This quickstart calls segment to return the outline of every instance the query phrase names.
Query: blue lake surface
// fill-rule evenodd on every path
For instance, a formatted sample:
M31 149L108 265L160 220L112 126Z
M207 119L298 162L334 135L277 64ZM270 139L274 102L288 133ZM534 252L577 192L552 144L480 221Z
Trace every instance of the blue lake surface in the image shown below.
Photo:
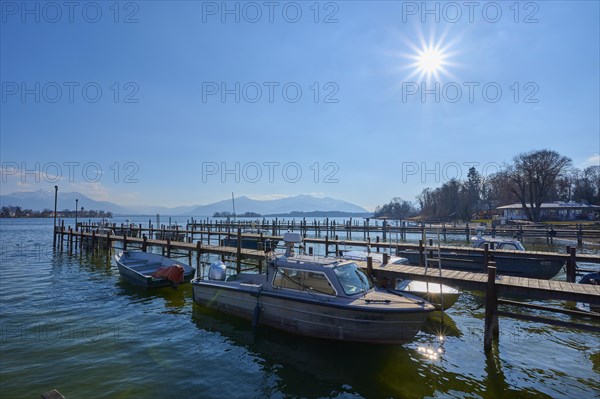
M149 291L132 287L120 279L114 260L102 254L55 252L52 247L52 219L0 219L0 397L5 398L34 398L55 387L68 398L473 398L600 398L600 334L500 317L500 342L493 354L486 356L483 349L483 294L465 291L456 305L443 316L438 312L424 327L413 342L403 345L358 345L308 339L264 328L254 331L249 322L212 312L192 304L191 285ZM137 223L149 223L146 217L132 219ZM559 319L575 321L568 315L554 315ZM554 300L554 306L574 306ZM446 338L442 341L437 337L443 332ZM186 218L180 218L177 222L185 224Z

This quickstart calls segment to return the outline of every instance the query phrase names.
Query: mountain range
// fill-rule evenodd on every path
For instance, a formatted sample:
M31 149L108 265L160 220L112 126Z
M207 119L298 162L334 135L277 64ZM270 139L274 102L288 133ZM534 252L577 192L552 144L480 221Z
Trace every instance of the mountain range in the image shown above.
M58 192L58 211L68 209L73 210L75 206L75 200L79 199L79 207L89 210L103 210L118 215L151 215L158 214L176 216L211 216L216 212L234 212L231 199L224 200L204 205L179 206L170 208L159 206L124 206L107 201L97 201L77 192L62 193ZM309 195L299 195L291 197L271 200L257 200L242 196L235 198L235 210L238 215L247 212L254 212L262 215L275 214L281 214L293 212L311 212L318 211L323 212L334 211L352 213L369 213L366 209L348 202L328 197L320 198ZM29 192L17 192L5 195L0 195L0 206L18 206L24 209L30 209L40 211L44 209L54 209L54 195L53 191L38 190Z

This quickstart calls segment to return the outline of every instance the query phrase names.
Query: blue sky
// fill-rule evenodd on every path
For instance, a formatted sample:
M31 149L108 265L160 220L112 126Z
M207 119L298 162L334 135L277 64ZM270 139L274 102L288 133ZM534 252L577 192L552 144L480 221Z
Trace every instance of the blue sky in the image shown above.
M179 205L204 204L238 195L267 199L304 193L344 199L370 209L397 196L411 200L425 187L435 187L452 177L465 177L469 166L474 164L486 176L519 153L548 147L570 157L577 168L600 163L599 3L595 1L483 2L398 2L181 2L139 1L120 2L79 2L70 9L62 2L2 2L0 34L2 194L50 188L58 183L61 191L79 191L96 199L126 204Z

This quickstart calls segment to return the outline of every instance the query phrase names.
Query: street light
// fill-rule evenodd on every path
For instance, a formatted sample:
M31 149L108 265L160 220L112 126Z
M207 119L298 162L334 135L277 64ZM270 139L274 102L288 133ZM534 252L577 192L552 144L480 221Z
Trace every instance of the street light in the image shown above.
M75 231L78 231L77 225L78 215L78 199L76 199L76 203L75 216Z

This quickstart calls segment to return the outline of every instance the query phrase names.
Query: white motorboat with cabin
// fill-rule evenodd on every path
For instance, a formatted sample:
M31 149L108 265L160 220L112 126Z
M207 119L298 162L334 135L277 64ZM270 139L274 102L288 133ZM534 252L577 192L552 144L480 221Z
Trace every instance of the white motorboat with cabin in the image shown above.
M241 273L228 276L224 264L214 263L209 267L208 275L192 280L194 301L200 305L251 320L254 325L265 325L290 332L313 337L344 341L376 343L401 343L411 340L420 329L425 319L434 307L421 298L410 295L392 293L375 287L370 279L354 261L294 254L294 245L303 241L298 233L285 233L284 238L287 247L284 255L269 259L264 273Z

